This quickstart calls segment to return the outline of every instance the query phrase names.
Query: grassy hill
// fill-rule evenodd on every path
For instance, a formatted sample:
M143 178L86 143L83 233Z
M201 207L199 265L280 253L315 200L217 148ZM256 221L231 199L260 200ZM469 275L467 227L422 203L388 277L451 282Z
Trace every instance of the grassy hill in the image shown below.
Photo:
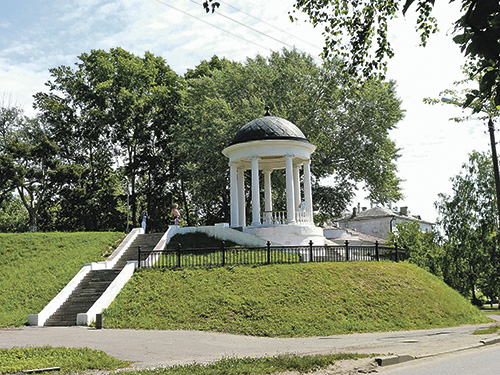
M287 265L272 265L255 267L243 266L227 268L172 270L142 270L136 273L111 306L105 311L104 320L105 327L111 328L207 330L249 335L286 337L301 336L318 336L362 332L419 329L481 323L489 321L465 299L434 276L411 264L382 262L351 262L347 263L315 263Z
M37 313L66 285L85 263L104 260L124 238L124 233L101 232L103 233L40 233L0 234L0 327L23 325L27 323L28 314Z
M245 266L206 269L164 270L139 270L104 315L105 327L148 329L184 329L207 330L251 335L289 337L296 336L316 336L357 332L400 330L451 326L486 322L486 318L466 300L435 277L415 266L403 263L375 262L370 263L351 262L347 263L312 263L287 265ZM102 260L118 245L124 233L28 233L24 234L0 234L0 327L26 325L28 314L39 312L78 271L84 263ZM206 240L193 236L194 245Z

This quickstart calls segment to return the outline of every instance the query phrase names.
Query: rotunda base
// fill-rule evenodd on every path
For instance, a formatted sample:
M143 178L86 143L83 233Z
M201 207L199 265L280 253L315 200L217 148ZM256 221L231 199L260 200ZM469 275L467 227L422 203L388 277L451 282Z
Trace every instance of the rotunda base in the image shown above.
M312 225L299 225L287 224L289 225L244 227L243 232L250 234L269 241L274 245L292 246L297 245L308 245L311 240L314 246L323 246L325 243L325 239L323 235L323 229Z

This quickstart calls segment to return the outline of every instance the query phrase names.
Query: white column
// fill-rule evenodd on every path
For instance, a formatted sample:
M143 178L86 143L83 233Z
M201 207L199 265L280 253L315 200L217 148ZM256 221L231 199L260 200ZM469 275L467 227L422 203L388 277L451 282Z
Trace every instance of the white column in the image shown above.
M257 156L255 156L250 158L251 160L252 189L252 226L258 226L261 224L260 217L260 195L259 188L260 190L259 183L259 160Z
M243 168L239 168L238 171L238 201L239 205L238 207L239 221L238 219L239 226L244 227L246 226L246 215L245 192L245 184L244 175L245 169Z
M239 225L238 206L239 208L238 201L238 195L237 172L237 167L235 163L230 163L230 217L231 227L238 227Z
M293 167L293 159L294 155L286 154L286 191L287 213L287 224L295 224L295 203L294 190Z
M271 170L264 170L264 177L265 197L265 211L272 211L272 206L271 185Z
M313 222L313 213L312 194L311 179L310 164L310 160L306 160L304 163L304 193L306 205L306 209L307 215L310 221Z
M301 198L300 179L299 168L301 168L297 165L296 164L293 168L294 188L294 190L295 208L298 208L298 206L301 202Z

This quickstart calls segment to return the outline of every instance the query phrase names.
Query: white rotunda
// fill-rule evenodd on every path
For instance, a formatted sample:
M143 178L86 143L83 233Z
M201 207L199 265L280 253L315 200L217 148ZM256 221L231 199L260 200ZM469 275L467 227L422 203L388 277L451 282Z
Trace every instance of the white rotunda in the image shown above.
M299 128L287 120L270 115L268 108L265 116L253 120L242 127L236 134L231 144L221 152L229 158L230 172L230 193L231 219L230 226L234 228L242 228L243 231L268 240L275 244L288 245L303 245L312 240L315 245L324 245L323 230L314 226L311 181L310 158L316 147L309 142ZM276 209L273 205L271 187L272 172L279 169L286 169L286 207ZM247 227L245 205L245 170L251 170L251 223ZM264 181L263 211L261 207L260 177L262 173ZM301 171L303 184L301 184Z

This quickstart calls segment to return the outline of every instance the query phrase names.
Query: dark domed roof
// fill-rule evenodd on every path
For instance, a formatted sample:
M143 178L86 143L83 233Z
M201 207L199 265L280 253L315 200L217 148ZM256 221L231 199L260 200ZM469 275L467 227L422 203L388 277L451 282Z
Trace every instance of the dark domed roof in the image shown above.
M262 140L282 139L289 140L295 140L308 142L305 136L297 126L285 119L273 116L265 116L253 120L245 125L238 131L233 139L232 144L245 143L243 142Z

